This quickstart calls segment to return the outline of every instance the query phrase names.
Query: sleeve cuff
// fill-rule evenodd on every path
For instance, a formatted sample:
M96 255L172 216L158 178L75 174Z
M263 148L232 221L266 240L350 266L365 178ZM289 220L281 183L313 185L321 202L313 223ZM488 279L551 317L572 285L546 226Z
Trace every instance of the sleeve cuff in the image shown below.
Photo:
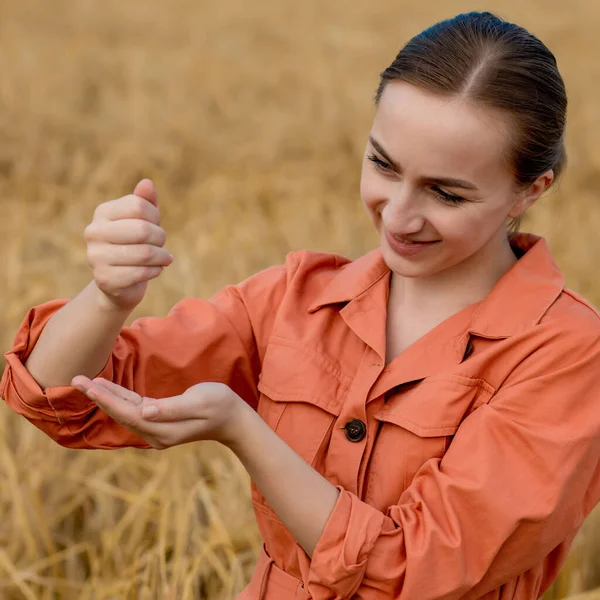
M46 417L54 421L58 420L62 424L83 419L98 406L72 386L64 386L50 387L43 390L25 367L18 354L11 351L5 354L6 364L2 386L2 397L14 411L24 416L38 419ZM95 377L102 377L111 380L112 376L112 364L109 358L103 370Z
M40 336L43 327L50 317L65 304L68 300L53 300L30 310L23 320L15 337L12 348L5 353L6 365L0 385L0 395L14 411L28 418L38 420L59 422L63 424L85 418L97 405L72 386L59 386L42 389L26 368L24 364ZM96 376L112 380L113 370L112 362L109 357L102 371Z
M340 486L336 486L341 492L313 553L307 583L309 592L315 600L350 598L360 586L365 573L369 555L374 547L383 527L385 516L381 511L363 502L356 496L345 490Z

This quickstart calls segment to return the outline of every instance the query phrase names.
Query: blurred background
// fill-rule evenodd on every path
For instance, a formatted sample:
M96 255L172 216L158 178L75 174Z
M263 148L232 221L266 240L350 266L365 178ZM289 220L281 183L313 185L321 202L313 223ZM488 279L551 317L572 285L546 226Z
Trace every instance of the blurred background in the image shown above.
M600 184L600 35L600 7L591 0L507 0L486 2L393 0L362 2L351 0L258 1L156 0L0 0L0 234L2 238L0 336L4 353L27 309L48 299L73 297L91 280L82 234L98 204L131 192L138 179L150 176L158 188L164 225L175 261L150 287L145 299L129 320L145 315L161 316L185 295L206 296L267 266L282 262L288 251L303 248L336 252L356 258L378 243L359 198L360 162L373 115L372 99L381 73L408 39L436 21L470 10L490 10L522 25L541 38L556 55L570 98L567 146L570 164L559 187L535 205L521 229L546 236L570 287L600 306L600 287L595 266L600 249L598 191ZM166 451L75 452L60 447L0 403L0 599L144 599L233 598L249 579L260 542L252 513L246 473L230 451L209 442ZM600 517L597 510L586 520L558 581L544 597L548 600L579 594L600 586Z

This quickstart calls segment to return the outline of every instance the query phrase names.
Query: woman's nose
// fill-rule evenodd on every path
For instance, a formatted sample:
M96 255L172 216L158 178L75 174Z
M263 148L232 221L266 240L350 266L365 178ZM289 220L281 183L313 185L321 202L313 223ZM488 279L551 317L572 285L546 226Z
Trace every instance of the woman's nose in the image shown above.
M404 185L399 185L389 197L387 202L382 212L383 221L387 229L397 234L411 234L422 230L425 220L415 191Z

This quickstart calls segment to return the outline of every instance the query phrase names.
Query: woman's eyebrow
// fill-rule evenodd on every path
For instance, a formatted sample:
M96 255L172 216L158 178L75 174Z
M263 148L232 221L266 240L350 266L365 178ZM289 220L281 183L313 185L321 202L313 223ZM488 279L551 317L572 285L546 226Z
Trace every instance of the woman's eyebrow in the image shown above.
M420 178L424 182L431 183L447 187L467 189L470 190L477 190L478 188L473 183L463 180L454 178L430 176ZM369 141L376 150L397 172L402 173L402 170L400 166L392 161L381 145L371 136L368 137Z

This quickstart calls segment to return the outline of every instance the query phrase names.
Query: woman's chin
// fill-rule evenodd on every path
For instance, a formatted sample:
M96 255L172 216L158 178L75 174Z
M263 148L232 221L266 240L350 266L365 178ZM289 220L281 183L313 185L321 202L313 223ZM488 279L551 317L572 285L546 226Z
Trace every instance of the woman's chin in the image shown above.
M382 255L385 262L389 269L399 276L409 278L416 278L431 275L432 273L431 265L428 265L414 261L409 257L400 256L384 245L382 248Z

